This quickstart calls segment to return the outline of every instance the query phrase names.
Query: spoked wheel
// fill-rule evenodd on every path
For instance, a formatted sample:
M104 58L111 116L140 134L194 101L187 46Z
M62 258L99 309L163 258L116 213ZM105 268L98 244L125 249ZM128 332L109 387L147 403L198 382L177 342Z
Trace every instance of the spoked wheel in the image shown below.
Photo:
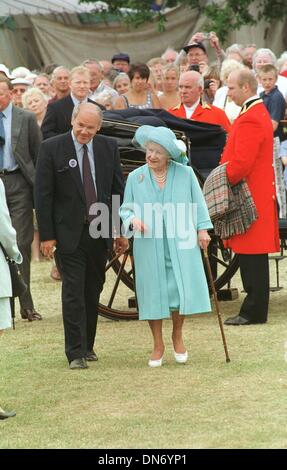
M130 249L123 255L119 256L112 252L106 268L106 274L107 280L106 285L99 307L99 314L104 317L114 320L131 320L138 319L134 286L134 266L132 254L132 243L130 240ZM227 284L235 274L239 266L239 262L238 255L234 254L231 250L225 249L221 240L211 233L211 242L208 249L209 258L214 279L215 287L217 291Z
M211 239L208 249L208 253L216 291L220 290L224 286L229 283L239 267L239 259L238 255L234 253L229 249L225 248L221 239L212 233L210 233ZM210 290L211 292L211 288L209 285Z
M130 242L130 248L126 251L124 255L116 255L113 251L111 254L106 267L106 277L107 279L104 291L101 297L98 311L101 316L114 320L133 320L138 319L138 312L136 306L136 302L134 284L134 266L132 254L132 245Z

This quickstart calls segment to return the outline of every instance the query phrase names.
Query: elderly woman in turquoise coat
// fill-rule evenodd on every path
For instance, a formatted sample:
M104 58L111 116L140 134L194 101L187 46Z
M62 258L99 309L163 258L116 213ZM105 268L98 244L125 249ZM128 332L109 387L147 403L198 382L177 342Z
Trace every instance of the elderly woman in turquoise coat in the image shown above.
M146 152L146 164L130 173L127 180L123 203L120 209L124 234L128 237L134 236L133 249L135 267L136 293L140 320L148 320L153 337L153 350L148 363L150 367L162 366L165 347L162 334L163 319L172 317L172 336L175 362L184 364L188 359L188 353L183 341L182 332L185 316L211 311L209 293L200 248L206 249L210 240L207 230L212 228L206 204L197 179L191 167L187 166L187 159L185 155L185 143L176 139L175 135L169 128L145 126L139 127L135 134L135 140Z
M0 178L0 242L9 257L17 263L22 263L22 256L18 248L16 240L16 233L12 225L7 205L6 203L5 190L3 183ZM0 336L6 328L11 327L11 318L10 299L12 296L12 288L9 268L1 247L0 245ZM0 419L5 419L16 415L16 413L12 411L11 412L5 411L0 407Z

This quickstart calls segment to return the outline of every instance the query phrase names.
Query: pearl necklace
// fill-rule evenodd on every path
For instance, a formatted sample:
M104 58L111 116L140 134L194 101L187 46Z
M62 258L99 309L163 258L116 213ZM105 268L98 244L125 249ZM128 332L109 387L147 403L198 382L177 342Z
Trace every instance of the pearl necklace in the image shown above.
M167 176L167 169L165 172L159 175L154 172L154 176L157 183L160 184L164 184L166 182Z

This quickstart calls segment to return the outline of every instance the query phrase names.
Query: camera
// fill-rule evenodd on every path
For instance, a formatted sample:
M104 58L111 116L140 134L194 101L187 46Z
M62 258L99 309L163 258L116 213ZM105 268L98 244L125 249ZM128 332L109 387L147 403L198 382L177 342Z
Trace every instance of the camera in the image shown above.
M212 80L210 79L204 79L204 89L208 89L210 85L212 82Z
M210 38L210 33L203 33L203 40L209 40Z

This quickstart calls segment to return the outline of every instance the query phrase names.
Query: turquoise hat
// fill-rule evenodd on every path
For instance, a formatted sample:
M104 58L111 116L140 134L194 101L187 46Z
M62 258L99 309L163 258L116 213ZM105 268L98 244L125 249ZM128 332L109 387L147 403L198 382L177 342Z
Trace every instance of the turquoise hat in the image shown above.
M148 142L153 142L158 144L164 148L173 160L177 162L182 164L187 165L188 161L186 154L186 146L182 140L178 140L175 135L173 131L166 127L158 126L160 127L155 127L147 125L143 125L137 129L134 138L139 145L143 148L145 148Z

